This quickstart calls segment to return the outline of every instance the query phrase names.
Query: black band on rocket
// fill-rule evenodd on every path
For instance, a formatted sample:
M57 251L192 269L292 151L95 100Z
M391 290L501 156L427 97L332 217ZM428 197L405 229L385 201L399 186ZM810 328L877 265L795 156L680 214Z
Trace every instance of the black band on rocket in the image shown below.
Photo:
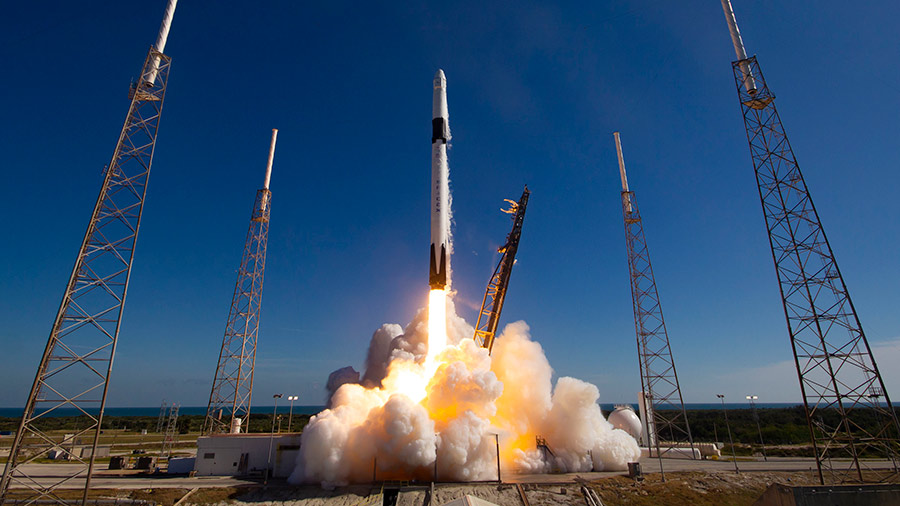
M432 143L438 140L443 140L445 144L449 136L448 128L446 120L443 118L434 118L432 121Z

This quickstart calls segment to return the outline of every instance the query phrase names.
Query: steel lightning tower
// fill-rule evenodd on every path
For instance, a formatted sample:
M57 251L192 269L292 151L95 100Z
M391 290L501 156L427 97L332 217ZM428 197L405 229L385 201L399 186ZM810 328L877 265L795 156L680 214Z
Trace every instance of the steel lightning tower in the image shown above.
M502 210L502 212L513 215L513 227L507 238L505 245L497 249L502 256L488 284L476 325L474 338L477 343L491 352L508 286L523 227L526 208L530 193L526 185L518 202L505 199L511 206L509 210Z
M673 449L674 445L660 446L661 441L676 443L687 442L693 451L693 442L667 333L643 229L641 216L635 201L634 191L629 191L619 133L614 132L615 140L622 186L622 201L627 251L642 388L642 417L645 421L648 447L656 447L657 455L662 456Z
M883 480L888 473L863 473L867 466L861 457L880 456L893 462L893 474L897 474L900 449L900 425L825 233L775 107L774 96L768 87L755 57L747 57L729 0L721 0L737 58L732 65L784 309L821 483L825 484L826 473L836 482L870 479ZM886 406L877 400L883 394Z
M111 373L155 146L171 60L163 53L177 0L169 0L156 42L149 50L139 78L129 91L130 106L102 185L37 371L0 483L0 504L8 501L13 488L24 489L23 503L67 503L56 492L61 488L85 487L81 502L86 504ZM39 478L30 475L28 465L46 456L50 450L65 448L72 463L56 476ZM45 430L42 421L60 408L77 410L80 419L77 431L67 439Z
M242 422L249 416L250 410L265 264L269 223L271 194L269 187L278 130L273 128L263 188L258 190L252 211L249 228L224 335L203 429L204 433L232 432L237 433L242 432Z

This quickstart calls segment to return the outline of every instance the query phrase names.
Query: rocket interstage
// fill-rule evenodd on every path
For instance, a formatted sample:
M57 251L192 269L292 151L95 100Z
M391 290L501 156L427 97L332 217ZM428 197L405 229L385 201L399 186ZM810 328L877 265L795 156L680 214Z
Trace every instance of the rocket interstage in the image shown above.
M442 70L438 70L434 77L433 88L432 151L431 214L431 237L429 283L431 289L443 289L448 285L449 255L450 251L449 238L450 219L449 174L447 155L447 144L450 138L446 89L446 79Z

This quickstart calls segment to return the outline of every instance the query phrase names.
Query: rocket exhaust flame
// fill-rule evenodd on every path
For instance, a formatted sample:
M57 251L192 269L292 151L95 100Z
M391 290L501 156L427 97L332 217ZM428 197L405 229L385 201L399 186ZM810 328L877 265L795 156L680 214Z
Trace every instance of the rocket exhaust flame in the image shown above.
M331 398L330 408L314 416L304 430L296 467L290 483L319 483L326 487L371 481L374 465L378 479L408 479L456 481L496 480L496 453L493 434L499 434L501 468L506 472L548 472L554 467L570 473L597 470L623 470L641 455L635 438L607 423L597 403L600 393L595 386L573 378L561 377L553 388L553 372L539 343L531 340L525 322L510 323L497 340L491 356L471 338L474 329L458 316L446 290L431 290L428 305L404 328L387 324L373 335L370 353L384 339L393 344L379 353L389 364L379 385L347 383L339 387ZM549 462L534 445L538 435L545 438L554 455Z
M427 371L432 375L437 367L437 355L446 348L448 343L446 310L447 300L447 294L446 290L441 289L439 290L431 290L429 294L428 319L428 349L425 361Z

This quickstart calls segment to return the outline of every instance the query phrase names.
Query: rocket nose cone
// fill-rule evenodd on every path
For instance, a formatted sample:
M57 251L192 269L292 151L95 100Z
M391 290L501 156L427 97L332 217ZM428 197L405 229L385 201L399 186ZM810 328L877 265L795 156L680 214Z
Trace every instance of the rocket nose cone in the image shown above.
M434 77L434 88L446 88L446 78L442 69L438 69Z

